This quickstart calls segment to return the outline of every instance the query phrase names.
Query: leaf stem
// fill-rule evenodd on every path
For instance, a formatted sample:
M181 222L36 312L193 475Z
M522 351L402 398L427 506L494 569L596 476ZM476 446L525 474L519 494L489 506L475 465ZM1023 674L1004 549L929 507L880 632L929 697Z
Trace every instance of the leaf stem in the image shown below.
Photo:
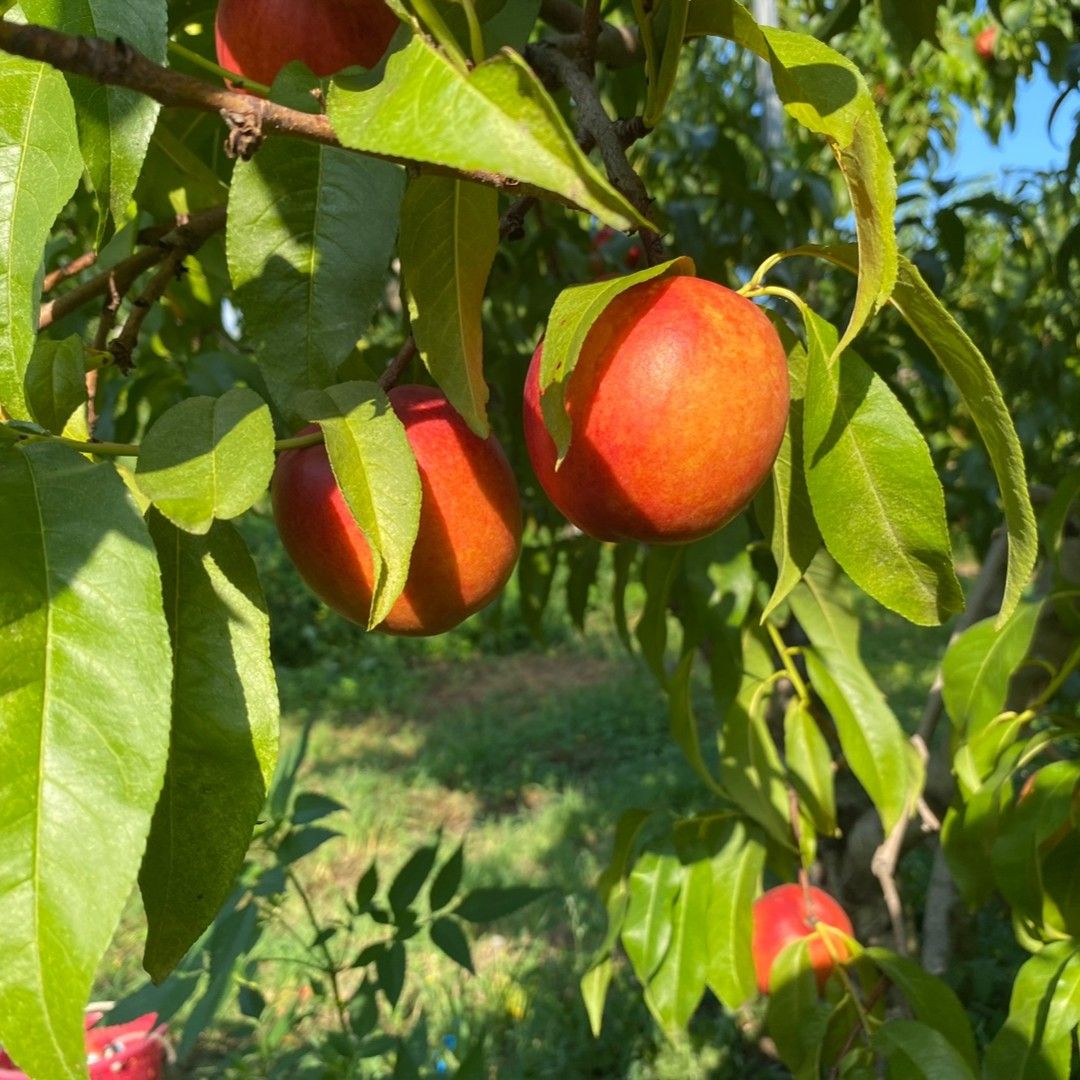
M250 79L236 72L231 71L217 64L175 41L170 40L168 44L168 53L183 59L195 66L225 79L235 90L246 89L266 97L272 92L270 87Z

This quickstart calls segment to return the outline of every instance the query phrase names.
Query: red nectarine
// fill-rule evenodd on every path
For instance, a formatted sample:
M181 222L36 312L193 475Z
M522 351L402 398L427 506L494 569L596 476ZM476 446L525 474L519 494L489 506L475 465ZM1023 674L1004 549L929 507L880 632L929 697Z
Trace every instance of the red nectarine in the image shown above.
M752 302L722 286L696 277L681 276L639 283L618 296L592 325L564 395L572 427L572 440L562 465L556 470L556 449L542 418L539 389L543 342L537 347L527 376L524 405L525 438L536 476L557 508L584 532L603 541L688 542L710 534L740 513L769 474L784 434L789 404L787 358L775 328Z
M215 32L218 61L221 66L257 82L270 85L280 70L291 61L300 61L322 78L357 64L371 69L383 56L400 22L383 0L219 0L215 23Z
M841 961L850 954L846 942L832 934L827 945L824 936L831 926L849 936L854 937L853 927L845 911L827 892L812 886L804 890L801 885L787 884L769 890L756 900L753 907L752 952L758 986L762 993L768 993L770 976L775 959L785 946L802 938L808 938L809 959L820 989L824 985L835 966L834 956Z
M517 560L522 528L517 488L509 463L495 438L482 439L475 435L441 393L425 386L400 386L388 392L391 405L404 427L419 468L422 490L420 522L405 589L378 630L393 634L421 636L445 632L488 604L505 585ZM275 520L284 546L306 583L324 602L349 619L367 625L374 577L370 547L352 516L335 481L324 444L280 454L271 487Z

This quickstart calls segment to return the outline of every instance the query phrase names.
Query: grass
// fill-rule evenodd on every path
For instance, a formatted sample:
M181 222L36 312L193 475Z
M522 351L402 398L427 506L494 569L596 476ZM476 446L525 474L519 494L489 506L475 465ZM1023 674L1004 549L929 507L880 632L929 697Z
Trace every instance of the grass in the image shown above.
M551 897L494 926L474 943L475 976L469 976L420 937L410 942L410 982L398 1018L422 1006L437 1055L445 1053L441 1038L486 1031L490 1075L509 1078L578 1077L656 1080L786 1075L757 1053L715 1002L700 1009L687 1038L672 1044L655 1028L628 968L617 970L600 1039L590 1033L576 984L603 932L603 914L591 888L609 853L614 824L623 809L639 805L685 811L707 805L707 797L668 734L666 701L643 665L626 654L605 615L596 616L586 636L574 634L557 602L547 621L548 643L532 642L514 613L513 589L502 606L443 638L415 642L365 635L314 604L257 521L252 527L277 630L274 643L283 707L283 744L290 744L307 718L315 721L300 786L335 798L349 809L327 821L342 834L297 865L321 918L330 919L373 860L386 881L412 851L441 830L445 855L463 838L466 848L467 884L531 884L551 887ZM909 627L866 600L860 602L865 657L909 730L916 723L946 634ZM268 1075L250 1036L233 1037L235 1010L212 1033L192 1075L237 1077ZM116 997L135 983L142 926L134 900L96 992ZM304 970L288 964L266 965L270 1019L304 990ZM284 930L271 930L259 948L262 955L301 956L299 948ZM286 916L299 925L299 903Z

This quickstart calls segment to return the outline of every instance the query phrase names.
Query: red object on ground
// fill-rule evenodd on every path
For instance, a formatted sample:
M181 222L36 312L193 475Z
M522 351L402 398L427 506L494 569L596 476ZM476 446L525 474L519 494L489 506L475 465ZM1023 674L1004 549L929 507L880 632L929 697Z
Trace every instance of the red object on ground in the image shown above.
M86 1038L87 1063L91 1080L111 1080L116 1077L126 1080L163 1080L166 1057L166 1043L164 1037L165 1025L157 1025L157 1014L148 1014L126 1024L101 1027L91 1027L103 1014L88 1014ZM11 1059L0 1048L0 1080L28 1080L25 1073L17 1069Z

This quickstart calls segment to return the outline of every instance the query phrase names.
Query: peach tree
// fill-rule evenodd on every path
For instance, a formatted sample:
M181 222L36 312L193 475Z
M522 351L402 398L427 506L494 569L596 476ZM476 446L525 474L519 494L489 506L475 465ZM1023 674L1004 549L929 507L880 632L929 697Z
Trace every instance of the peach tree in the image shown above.
M526 525L517 575L526 619L535 626L557 581L577 622L603 604L669 696L671 734L702 783L695 814L643 807L621 818L599 886L609 929L581 980L585 1008L598 1031L614 967L626 957L660 1026L685 1029L707 992L733 1012L755 1001L754 905L770 880L844 888L836 854L846 850L874 875L883 924L856 926L818 986L825 938L811 924L775 957L758 1031L795 1075L973 1077L1068 1076L1080 1008L1080 845L1071 680L1079 663L1074 469L1047 491L1038 528L1018 433L990 365L898 240L896 168L924 155L937 112L914 88L912 56L952 62L972 5L881 3L882 22L859 30L860 4L790 4L791 30L760 24L738 0L389 0L389 47L374 65L321 70L319 50L270 74L245 71L242 46L215 50L214 6L202 0L22 0L0 4L0 763L0 1042L32 1078L83 1076L83 1014L96 970L136 882L147 916L144 967L163 980L210 925L234 886L275 769L279 714L266 603L236 519L263 503L279 455L323 444L349 521L364 536L373 569L367 625L379 626L405 590L423 508L417 458L386 393L404 377L436 385L478 440L498 434L517 473ZM566 408L591 330L636 285L694 275L723 282L768 312L787 356L791 408L771 473L748 507L719 531L688 544L599 543L566 522L543 496L527 460L520 413L527 361L546 325L538 411L561 455L572 449L576 426ZM922 843L934 849L933 887L974 907L1004 901L1025 950L1006 1022L980 1052L968 1013L942 975L940 933L928 899L922 965L897 876L902 853ZM958 621L918 731L904 727L861 659L853 589L920 627ZM964 607L939 467L961 429L996 485L1002 523ZM354 21L370 0L266 1L267 52L296 47L335 4ZM1054 5L1036 4L1001 62L1031 66L1039 43L1066 50L1077 29ZM906 103L868 82L850 56L877 32L908 68L887 72ZM927 411L923 386L947 399L947 410ZM628 621L628 591L645 601ZM599 595L601 563L615 587Z

